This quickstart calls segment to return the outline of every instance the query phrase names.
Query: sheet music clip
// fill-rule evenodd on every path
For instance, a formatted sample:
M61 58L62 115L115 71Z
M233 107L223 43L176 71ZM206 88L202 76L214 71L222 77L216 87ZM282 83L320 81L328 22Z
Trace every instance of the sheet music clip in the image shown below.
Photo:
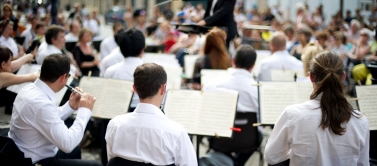
M253 123L253 127L257 127L262 125L259 123Z
M252 84L252 86L262 86L262 84Z
M88 82L90 78L92 74L92 73L91 69L88 73Z
M356 98L350 98L347 100L352 101L356 101L360 99Z
M361 86L362 86L361 81L359 80L357 80L358 85Z
M215 132L215 136L216 138L220 138L218 134Z

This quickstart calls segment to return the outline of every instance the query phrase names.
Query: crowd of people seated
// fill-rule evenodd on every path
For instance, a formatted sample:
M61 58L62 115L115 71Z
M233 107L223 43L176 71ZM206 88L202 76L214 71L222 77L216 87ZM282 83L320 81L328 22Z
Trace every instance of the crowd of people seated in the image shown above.
M126 163L139 162L150 163L154 165L198 165L212 165L220 160L215 157L203 158L198 161L187 133L181 125L169 119L159 110L166 91L167 76L163 66L143 62L143 55L149 51L174 55L184 70L184 56L199 55L193 66L193 78L186 81L190 86L184 86L194 90L204 90L208 88L222 88L239 92L239 97L235 118L247 117L256 122L259 117L259 108L257 87L251 86L259 81L272 81L271 70L276 69L303 71L306 82L312 82L315 89L307 103L287 107L277 122L266 147L265 158L269 164L277 164L290 158L291 165L369 165L369 139L368 120L358 111L351 108L344 95L355 95L355 84L371 85L372 75L367 64L377 61L377 37L376 33L377 7L372 9L371 17L363 18L358 8L353 16L351 11L347 11L344 19L340 10L330 18L325 18L322 4L312 11L306 3L296 3L297 12L293 20L285 16L277 5L262 11L255 6L249 11L245 11L243 7L234 0L209 0L206 6L199 3L196 7L187 2L179 11L173 12L169 4L162 7L155 7L149 19L147 10L127 7L121 21L115 22L112 26L112 35L102 38L101 33L101 18L97 8L87 9L84 4L75 4L66 19L60 10L56 18L51 19L51 4L40 5L35 11L30 4L19 5L15 13L12 4L4 4L0 21L0 105L5 107L5 112L12 115L9 137L13 139L26 158L31 158L32 162L44 165L66 164L91 165L102 165L95 161L81 162L78 145L84 134L101 145L101 154L102 164L113 163L120 158L128 161L117 161ZM71 85L77 85L82 77L88 76L130 81L134 82L133 95L128 114L118 116L111 120L90 118L96 98L78 87L74 93L68 92L60 107L55 107L56 93L63 88L71 76L76 79ZM244 165L261 143L260 130L253 128L249 132L254 134L248 148L239 151L222 147L222 140L229 146L236 146L237 142L231 140L210 138L210 149L217 152L222 160L229 160L234 165ZM204 86L201 81L201 73L203 69L227 70L228 76ZM207 31L186 34L178 30L176 25L182 25L187 23L211 28ZM23 65L29 63L41 65L41 72L23 75L16 75L16 71ZM22 89L23 93L15 94L6 90L6 87L27 82L35 82ZM69 128L64 123L75 110L79 111ZM269 56L257 63L258 51L268 51ZM336 146L337 141L345 141L350 147ZM22 11L28 22L22 22L19 14L13 14ZM91 134L95 130L101 130L101 134L94 139ZM316 112L309 115L303 113L313 107ZM95 129L86 129L87 124L95 124ZM78 153L72 158L64 153ZM305 145L313 148L310 153ZM330 148L329 152L320 148ZM305 156L299 156L303 150ZM306 135L300 135L304 130ZM341 114L340 118L335 115Z

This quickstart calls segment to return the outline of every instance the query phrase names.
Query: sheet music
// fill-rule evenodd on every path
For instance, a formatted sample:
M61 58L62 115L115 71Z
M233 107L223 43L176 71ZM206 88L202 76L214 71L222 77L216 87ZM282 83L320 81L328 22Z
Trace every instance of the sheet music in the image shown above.
M189 133L195 133L196 131L197 126L198 122L198 118L201 107L201 102L202 98L201 93L200 91L186 90L169 90L166 95L167 95L165 100L164 109L165 115L170 119L176 122L181 124L186 130Z
M27 64L21 66L16 75L21 75L35 73L40 72L41 68L41 65ZM28 82L20 84L16 85L10 86L6 89L8 90L15 93L19 93L20 90L27 85L31 84L33 82Z
M296 83L297 88L296 92L297 92L296 104L303 103L309 100L310 100L310 96L314 90L313 85L311 82L299 82L301 83Z
M237 92L230 93L210 92L203 92L203 98L201 106L201 114L199 118L199 124L197 129L196 134L203 135L214 135L215 133L219 136L226 137L231 137L233 131L229 129L234 126L235 115L236 111L237 104L238 94Z
M182 72L183 72L181 67L180 66L178 67L164 67L164 69L167 74L167 89L179 89L181 88L182 78Z
M217 80L223 77L225 77L229 75L230 74L226 71L228 70L218 70L206 69L202 69L200 73L201 73L201 82L202 86L204 86L208 84L209 84L215 80Z
M198 55L187 55L184 57L184 61L185 73L186 78L190 79L193 78L193 74L196 60L201 56Z
M168 118L181 124L185 128L188 133L192 134L214 136L216 132L216 134L220 136L227 137L231 137L232 132L233 131L229 129L234 126L234 122L237 103L238 96L238 92L204 92L189 90L172 90L167 93L166 101L164 107L165 114Z
M261 123L270 124L274 124L286 107L288 106L296 103L296 84L294 83L286 82L260 82L261 86L259 87L260 91L260 95L259 100L260 98L261 119Z
M123 114L128 112L129 107L133 94L132 86L133 82L121 80L108 79L96 77L91 77L89 80L87 77L83 77L80 82L80 86L83 90L83 91L92 95L97 99L95 104L93 110L92 116L101 118L110 119L114 118L115 116Z
M370 86L356 86L356 90L358 101L359 108L363 115L364 115L367 117L369 124L369 129L372 130L377 130L377 104L376 100L377 96L376 94L377 90L377 86L376 85L372 85Z
M301 74L304 72L292 70L282 70L272 69L270 70L271 76L271 81L287 81L291 82L295 81L295 75L296 73L296 78L298 73L300 74L301 72Z

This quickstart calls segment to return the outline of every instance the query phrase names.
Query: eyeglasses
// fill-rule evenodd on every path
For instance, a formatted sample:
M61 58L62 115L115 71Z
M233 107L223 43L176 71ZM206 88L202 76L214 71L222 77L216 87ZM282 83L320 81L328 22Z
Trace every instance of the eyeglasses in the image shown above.
M67 75L68 77L66 78L70 78L71 76L72 75L68 73Z

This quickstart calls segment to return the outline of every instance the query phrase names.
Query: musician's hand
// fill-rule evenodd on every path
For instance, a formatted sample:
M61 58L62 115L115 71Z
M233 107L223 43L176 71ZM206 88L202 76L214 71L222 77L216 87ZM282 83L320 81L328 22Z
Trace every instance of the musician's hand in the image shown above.
M80 102L80 98L81 98L79 94L74 92L72 92L69 98L69 104L72 109L77 110L79 108ZM75 89L80 92L83 93L83 90L81 88L77 87Z
M202 20L198 22L197 25L204 26L206 25L206 22L203 20Z
M96 98L89 94L86 94L86 93L82 95L80 99L80 106L78 107L82 107L90 109L92 112L95 101L96 103Z

